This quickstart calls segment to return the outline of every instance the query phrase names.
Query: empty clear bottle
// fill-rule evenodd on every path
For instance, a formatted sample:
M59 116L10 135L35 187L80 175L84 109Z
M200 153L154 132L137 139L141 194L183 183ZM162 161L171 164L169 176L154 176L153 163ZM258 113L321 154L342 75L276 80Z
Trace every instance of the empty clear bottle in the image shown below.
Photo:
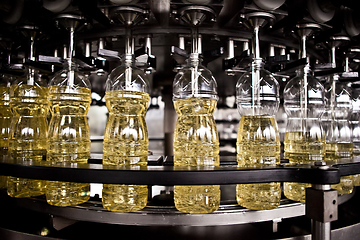
M123 64L115 69L110 73L106 82L106 92L105 96L106 104L109 112L109 116L104 135L103 150L103 165L116 165L138 167L147 165L148 147L148 133L145 120L145 116L149 103L149 83L142 70L135 67L132 48L132 38L128 36L126 42L126 51ZM141 210L147 205L148 193L147 185L104 184L102 192L102 203L104 208L110 211L119 212L128 212Z
M9 101L10 83L11 85L10 78L4 75L0 75L0 155L7 155L8 153L9 141L9 134L12 117L13 115L10 108ZM0 188L6 188L7 181L7 177L5 176L0 176Z
M258 167L275 165L280 163L280 138L277 124L275 116L279 106L279 85L275 78L267 71L263 67L262 59L255 58L251 64L250 71L246 72L239 80L236 86L236 98L238 110L241 116L238 133L237 142L237 161L239 167ZM273 209L279 206L281 195L280 183L274 182L269 183L253 184L238 184L236 188L236 195L238 204L244 207L251 209L260 210Z
M217 84L211 72L200 64L199 54L195 51L190 56L186 66L179 71L175 77L173 85L173 96L174 106L177 113L178 117L175 127L174 138L174 166L219 166L220 162L219 157L219 140L215 121L213 115L217 102ZM203 185L181 186L176 185L174 188L174 195L175 207L181 212L198 214L199 213L208 213L217 210L220 204L220 185Z
M46 158L47 140L47 128L46 117L49 107L47 96L47 90L44 82L42 82L35 70L31 68L27 68L23 77L19 77L15 83L10 88L10 106L14 114L11 122L9 138L9 155L18 161L41 161ZM12 177L8 177L7 188L8 195L15 197L32 197L44 194L44 181Z
M47 161L54 163L86 163L90 157L90 133L86 115L91 103L91 94L90 83L87 77L82 73L77 71L75 63L69 58L67 66L50 80L49 87L49 98L52 114L49 127L49 140ZM90 197L90 183L84 183L64 182L56 181L47 181L46 186L46 200L50 205L61 206L71 206L80 204L86 202Z

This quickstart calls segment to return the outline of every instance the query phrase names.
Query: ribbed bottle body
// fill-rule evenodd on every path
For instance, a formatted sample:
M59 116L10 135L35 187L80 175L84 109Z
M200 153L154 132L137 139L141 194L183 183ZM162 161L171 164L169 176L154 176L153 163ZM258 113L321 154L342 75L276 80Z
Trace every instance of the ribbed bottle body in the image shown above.
M209 167L219 166L220 162L219 157L219 140L213 113L216 107L217 102L215 99L199 97L190 97L185 99L181 99L174 101L175 110L178 114L178 118L176 123L174 135L174 166L207 166ZM205 185L181 186L175 185L174 194L175 207L180 211L187 213L208 213L217 210L220 204L220 185Z
M239 167L254 167L273 166L280 163L280 139L277 124L275 117L267 115L263 115L261 116L242 116L240 120L237 141L237 161ZM274 182L269 183L253 184L238 184L236 190L237 200L238 204L249 209L261 210L272 209L278 207L280 203L281 194L280 183Z
M49 100L51 105L52 117L49 126L49 139L47 161L55 164L62 163L86 163L90 157L90 133L86 115L91 102L91 89L83 87L61 86L54 85L49 87ZM74 206L88 201L90 197L90 183L80 183L53 181L47 181L46 188L46 199L49 204L57 206Z
M16 84L11 86L10 91L10 106L14 114L11 122L9 138L9 156L19 161L25 162L28 161L41 161L45 159L47 147L47 124L45 118L49 108L47 97L47 89L38 85ZM13 197L29 197L41 195L44 193L44 181L12 177L8 177L7 190L9 195Z
M103 164L108 165L129 166L133 168L147 165L148 147L148 134L145 119L145 115L149 101L149 94L143 92L120 90L114 90L112 91L107 91L105 96L107 107L109 111L109 116L104 135L103 152ZM148 195L148 189L146 185L105 184L103 186L102 199L103 207L109 211L122 212L128 212L140 210L146 206Z

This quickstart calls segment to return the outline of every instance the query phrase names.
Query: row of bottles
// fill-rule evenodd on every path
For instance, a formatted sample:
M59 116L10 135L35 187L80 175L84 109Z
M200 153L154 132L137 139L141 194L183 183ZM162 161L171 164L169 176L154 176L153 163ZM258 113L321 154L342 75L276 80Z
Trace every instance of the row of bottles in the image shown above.
M26 72L26 77L20 78L9 88L5 87L4 92L8 91L9 97L4 97L2 107L12 109L13 117L8 117L11 121L8 147L10 156L23 161L47 161L54 164L69 163L86 163L90 154L90 137L86 115L91 102L89 79L77 70L73 61L74 25L69 25L71 55L64 70L56 74L45 88L35 70L30 67ZM329 160L331 146L335 146L335 156L331 160L346 156L351 157L351 139L346 141L330 138L330 133L340 132L347 126L346 120L351 111L349 106L341 102L347 93L344 88L336 87L336 76L331 77L328 100L329 105L325 105L325 88L312 77L308 63L297 71L297 76L288 82L284 91L285 109L288 115L288 124L285 139L285 157L289 159L289 164L307 164L313 161ZM242 75L236 86L238 110L241 116L237 141L237 161L239 167L257 167L280 164L280 139L277 124L274 116L278 109L280 101L278 83L271 73L264 69L259 48L259 30L272 15L256 13L247 15L253 31L253 59L249 71ZM175 77L173 87L173 100L178 117L175 129L174 142L174 166L219 166L219 140L213 115L217 102L216 82L210 71L201 65L201 60L198 50L198 37L196 27L193 31L193 48L186 67L182 68ZM147 165L148 145L148 134L144 116L148 107L150 86L143 72L135 67L131 29L127 29L125 52L122 66L115 68L110 74L107 80L105 97L109 115L104 137L103 150L103 165L115 165L142 166ZM45 194L48 203L57 206L77 205L86 202L89 198L89 184L53 181L47 181L9 177L7 187L9 195L15 197L30 197ZM200 186L175 186L174 193L175 206L180 211L187 213L207 213L215 211L220 206L220 185L202 185ZM140 210L147 205L148 187L143 185L104 184L102 198L104 208L111 211L124 212ZM279 206L281 194L280 182L255 184L238 184L236 188L238 205L251 209L272 209ZM305 201L305 188L310 185L299 183L284 183L284 195L292 200ZM325 110L325 106L329 109L330 123L328 131L324 134L320 118ZM306 58L306 39L307 31L298 31L303 33L301 37L301 58ZM51 120L47 128L46 115L51 110ZM305 30L306 26L298 26L299 30ZM7 119L7 115L2 115L2 122ZM344 185L340 184L334 188L341 189ZM337 110L341 107L345 107L347 111Z
M43 160L46 155L47 147L47 127L46 116L49 110L49 105L47 97L47 93L46 82L34 68L27 66L24 75L17 77L10 87L9 97L9 104L13 114L9 132L9 142L8 155L19 161L24 161L39 162ZM7 187L8 195L14 197L29 197L42 195L45 190L44 181L33 179L28 179L9 176L7 180ZM28 61L35 61L35 44L36 28L28 29L29 43L29 50Z
M67 162L86 162L90 156L90 137L86 114L91 102L89 82L85 77L78 77L76 71L69 71L70 68L74 68L74 64L70 64L68 68L58 74L50 81L49 88L33 68L27 68L25 75L17 78L10 87L4 87L4 97L2 123L2 153L24 163L28 161L34 161L38 162L46 160L52 163ZM13 197L31 197L46 194L49 204L60 206L74 205L89 200L89 184L77 184L8 177L7 182L7 190L9 195ZM74 75L76 86L70 87L65 85L70 74ZM47 116L51 109L51 119L48 127ZM89 84L85 87L80 85L84 83ZM83 198L85 200L77 200Z
M29 58L30 66L25 67L25 74L16 78L11 84L9 91L8 103L3 105L8 105L11 110L10 124L8 138L8 151L2 152L20 163L47 161L52 164L71 163L86 163L90 156L90 133L86 115L91 102L90 82L86 76L76 70L76 66L72 59L73 53L70 56L64 69L56 74L48 84L41 77L38 70L31 67L31 62L35 60L34 53L34 39L36 32L36 28L31 28L30 34L30 51ZM90 197L90 183L75 183L18 178L9 176L7 180L7 192L10 197L32 197L45 194L48 203L57 206L65 206L76 205L87 201ZM74 27L70 26L71 52L73 52L74 43ZM3 124L1 132L6 132ZM49 122L47 118L50 114L51 118Z
M308 60L307 63L303 68L298 69L296 77L289 81L285 87L284 92L284 107L288 117L287 129L285 134L284 145L284 156L288 159L290 164L310 164L315 161L325 161L331 164L338 163L344 160L351 160L353 153L352 133L349 121L352 110L352 94L350 89L346 84L339 82L339 74L334 74L327 77L324 86L316 79L312 75ZM284 183L284 195L288 198L295 201L305 202L305 188L310 187L310 184L302 183ZM297 26L301 45L300 58L307 58L306 51L306 40L316 26L309 24L300 24ZM350 194L353 188L353 176L346 176L341 178L341 182L331 187L337 190L339 194ZM330 41L331 48L330 59L333 68L336 68L335 53L335 49L339 40L334 36Z
M68 67L53 78L47 88L40 86L41 82L33 69L29 68L26 77L18 81L9 88L10 98L4 96L4 108L8 103L16 115L12 120L14 125L25 124L13 129L36 129L21 132L27 136L21 135L20 139L10 138L10 152L15 158L36 161L42 161L45 155L50 162L86 162L89 157L90 143L86 115L90 102L89 98L90 92L88 79L76 70L74 64L69 62ZM175 155L174 162L176 166L219 166L219 142L214 119L212 114L216 107L216 82L209 71L200 64L199 54L191 54L187 65L179 72L174 81L174 105L179 116L175 131ZM149 85L142 71L133 66L133 59L130 53L121 67L115 69L110 75L106 85L107 89L106 98L109 115L104 142L104 164L119 165L146 165L148 140L144 117L149 100ZM278 107L278 84L269 72L264 70L261 59L254 59L249 72L243 75L237 85L237 99L239 110L242 116L239 126L237 149L239 166L260 166L264 164L278 164L280 156L280 143L274 114ZM8 186L9 195L16 197L27 197L40 195L45 192L49 203L58 206L76 205L85 202L89 199L89 184L34 180L9 177ZM175 186L175 205L180 211L192 213L203 213L215 211L220 203L220 186ZM147 205L147 186L104 184L103 203L105 208L114 211L133 211L141 209ZM237 189L237 199L240 205L252 209L267 209L276 208L280 201L280 183L268 183L264 184L238 184ZM253 101L249 95L254 93L249 86L256 85L270 88L261 92L259 99ZM52 116L47 137L46 115L50 105ZM297 71L298 75L292 82L310 72L306 67ZM253 75L260 76L261 82L255 83ZM317 156L312 160L321 160L325 152L320 152L322 156ZM30 141L29 133L37 132ZM266 107L262 103L266 98ZM310 121L319 121L316 117ZM189 81L195 78L197 82ZM255 102L255 107L250 106Z

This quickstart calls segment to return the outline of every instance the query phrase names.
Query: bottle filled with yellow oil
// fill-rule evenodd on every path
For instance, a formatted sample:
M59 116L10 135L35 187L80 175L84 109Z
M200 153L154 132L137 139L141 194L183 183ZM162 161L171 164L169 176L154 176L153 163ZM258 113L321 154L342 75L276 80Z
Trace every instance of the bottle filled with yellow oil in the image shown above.
M284 157L289 160L290 165L310 164L316 161L320 161L324 160L325 148L325 136L319 118L323 114L325 101L324 96L324 89L321 83L312 77L310 69L307 64L305 67L296 71L296 76L287 83L284 90L284 107L288 116L288 120L286 130L284 141ZM305 202L305 189L311 186L311 184L290 182L284 182L284 195L289 199L296 201Z
M324 157L325 151L325 143L324 138L319 129L318 128L319 132L315 135L310 136L310 132L302 133L304 132L286 132L284 140L284 157L289 160L289 165L297 165L308 164L312 162L318 161L322 161ZM312 186L306 183L301 183L286 182L284 185L284 193L287 198L294 201L305 202L305 189Z
M24 163L28 161L35 162L39 162L44 160L46 156L47 143L47 128L46 117L49 107L47 96L47 90L36 71L31 68L27 68L25 76L18 78L16 82L10 87L10 106L14 115L11 122L9 137L9 156ZM12 197L30 197L42 195L44 192L44 181L38 180L13 177L8 177L7 188L8 195Z
M194 167L199 166L212 168L220 165L219 152L219 140L216 125L213 114L217 104L217 84L211 72L200 64L199 55L196 50L191 54L186 66L179 71L175 77L173 85L173 100L175 109L178 115L175 127L174 138L174 166L187 166ZM220 185L176 185L174 188L174 198L175 206L179 211L187 213L196 214L210 213L218 209L220 204Z
M325 135L319 120L324 112L325 98L324 86L314 77L311 71L309 59L306 51L307 47L306 45L307 39L313 32L309 26L301 24L297 26L298 30L298 37L300 41L299 59L306 59L306 64L296 71L296 76L288 81L283 91L284 101L284 106L287 116L287 123L284 144L284 155L289 161L289 165L304 164L311 164L317 161L321 161L324 159L325 147ZM296 201L305 202L305 189L310 186L309 184L293 182L284 182L284 195L289 199Z
M239 126L236 147L237 145L237 161L239 167L255 167L274 166L280 163L280 137L276 120L274 116L278 109L279 103L279 85L275 78L267 71L263 67L263 60L254 58L249 70L239 80L236 86L236 99L239 112L241 116ZM238 204L248 209L261 210L275 209L280 205L281 193L280 183L276 182L270 182L268 183L246 184L238 184L236 188L236 196Z
M145 114L149 104L150 96L149 98L150 85L143 71L136 67L132 47L132 38L127 35L125 52L123 64L116 68L110 73L106 82L106 92L105 96L106 104L109 114L104 135L103 150L103 165L110 165L125 166L131 169L136 169L147 165L148 151L148 133L145 118ZM141 210L147 205L148 197L148 189L146 185L104 184L102 192L102 203L104 208L110 211L119 212L129 212Z
M90 157L90 134L89 127L86 115L91 103L91 96L90 83L87 77L76 69L76 64L69 59L66 67L52 78L49 84L49 99L52 115L49 126L49 139L47 157L47 161L54 164L65 163L77 164L82 163L86 163ZM63 182L57 181L46 181L46 199L48 204L56 206L74 206L88 201L90 197L90 183Z
M6 155L8 154L9 140L9 136L10 126L13 114L12 114L9 103L9 95L10 87L11 81L10 83L10 78L4 75L0 75L0 156ZM0 176L0 188L2 189L6 188L7 182L7 177L5 176Z
M350 88L345 84L338 81L339 77L336 73L328 78L325 84L325 90L327 99L326 110L322 118L322 121L326 137L326 149L325 160L330 163L345 163L351 161L353 156L353 137L351 125L349 120L353 109L352 102L352 93ZM339 184L332 185L332 188L337 190L340 195L352 193L354 185L353 176L341 176Z
M143 166L147 166L148 146L148 137L146 123L144 118L149 102L149 94L144 92L121 90L107 91L105 96L107 107L109 111L109 117L104 135L103 152L103 164L108 165ZM111 211L120 212L127 212L140 210L147 205L148 190L146 185L103 184L102 200L104 208Z
M174 166L219 166L219 141L215 121L213 117L213 113L216 107L217 99L198 97L190 97L185 99L181 99L174 101L175 110L178 114L178 118L176 124L174 136ZM220 204L220 185L195 185L193 186L175 186L174 193L174 199L176 208L180 211L187 213L208 213L217 210Z

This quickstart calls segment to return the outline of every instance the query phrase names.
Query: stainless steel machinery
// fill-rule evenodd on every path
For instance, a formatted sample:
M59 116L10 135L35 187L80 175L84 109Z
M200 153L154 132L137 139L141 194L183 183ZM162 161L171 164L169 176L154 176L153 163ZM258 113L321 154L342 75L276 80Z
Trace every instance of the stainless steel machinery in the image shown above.
M39 70L44 79L49 79L63 67L64 61L71 53L80 70L88 76L92 85L92 103L88 116L91 134L91 157L88 164L79 164L19 163L4 155L0 155L0 175L74 182L92 183L92 194L90 202L74 207L56 207L48 205L43 197L25 199L8 197L5 190L0 190L0 239L92 239L97 238L174 239L358 239L360 232L360 213L358 188L354 186L352 193L338 196L336 191L331 190L331 185L339 183L340 177L352 175L355 186L360 174L359 145L359 123L358 92L360 81L358 74L360 61L360 2L347 0L94 0L0 0L0 76L15 79L23 73L24 66L31 66ZM280 84L280 93L288 81L295 76L295 71L309 62L315 77L324 84L332 74L337 74L339 80L353 91L353 112L351 119L355 157L327 165L321 160L309 165L288 165L285 158L278 166L259 168L240 168L236 166L235 149L237 129L240 117L236 109L235 86L237 81L245 71L255 53L251 42L254 26L261 26L259 50L265 64L265 69L271 72ZM191 48L191 25L198 28L198 49L204 64L213 74L217 82L219 99L215 115L220 141L220 166L213 170L202 168L174 168L172 163L174 128L177 117L172 102L172 87L174 76L185 63ZM102 143L107 116L107 111L104 100L106 79L109 72L120 64L125 48L125 36L131 25L134 54L137 66L144 71L151 83L151 100L146 118L149 131L149 157L148 166L139 168L103 166L101 162ZM243 208L235 203L235 185L241 183L260 183L264 182L296 182L311 183L313 187L308 189L306 203L293 202L282 196L280 207L272 210L256 211ZM186 214L178 212L174 207L172 187L179 184L221 184L221 204L218 210L209 214ZM148 207L140 211L129 213L115 213L104 210L101 205L101 183L142 184L150 186ZM282 142L284 138L287 118L283 106L282 92L280 94L280 107L276 117ZM76 46L69 52L69 47L67 25L76 30ZM300 37L305 37L307 45L307 56L302 56L303 49L299 49ZM35 52L35 56L28 56L29 35Z

